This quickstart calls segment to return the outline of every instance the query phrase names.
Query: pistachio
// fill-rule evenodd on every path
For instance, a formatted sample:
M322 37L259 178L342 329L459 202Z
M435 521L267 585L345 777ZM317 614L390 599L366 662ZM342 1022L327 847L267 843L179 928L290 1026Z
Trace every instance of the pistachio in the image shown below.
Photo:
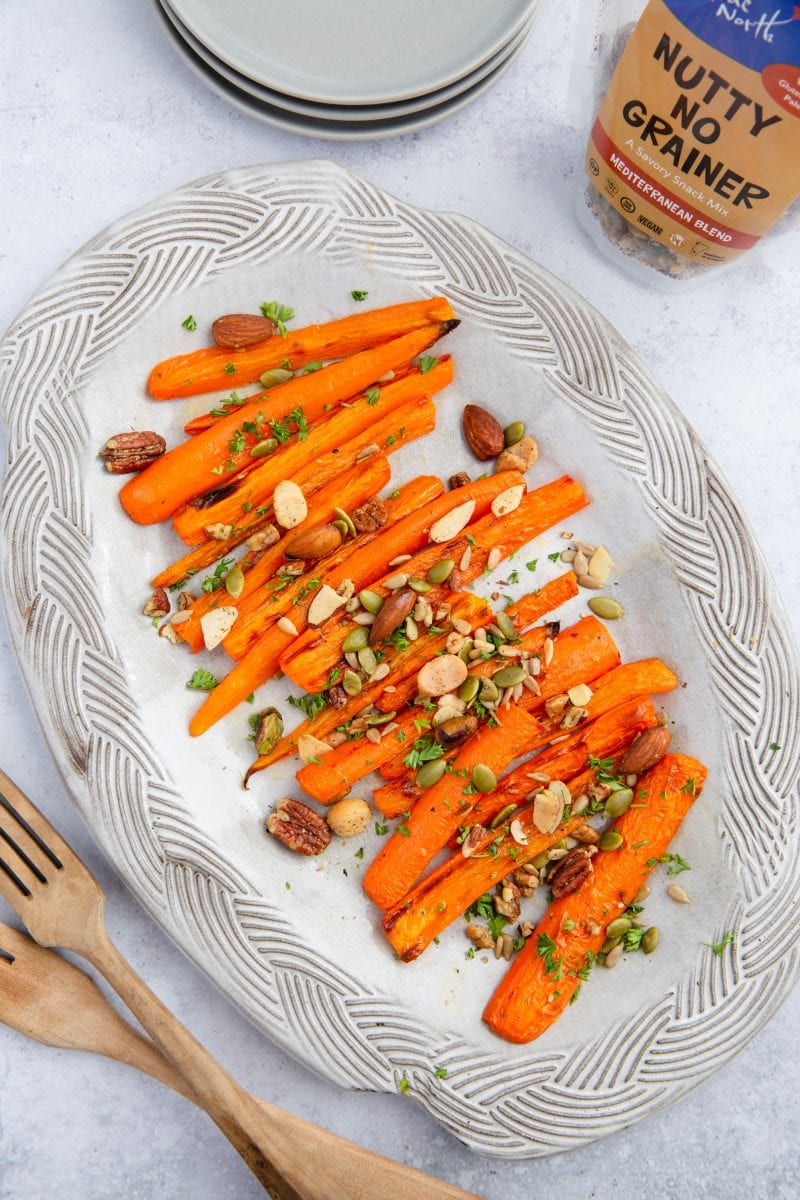
M241 595L244 589L245 581L244 573L240 565L236 565L229 570L225 577L225 588L229 595L234 599L238 599Z
M407 579L408 587L418 594L423 594L431 590L432 584L426 580L416 577L411 577Z
M607 938L615 939L623 937L632 927L632 921L626 917L622 916L610 922L606 929L606 934Z
M374 651L367 646L358 650L357 655L360 666L368 676L372 676L378 664Z
M505 612L501 612L496 615L496 623L505 638L512 640L517 637L517 631L516 626L512 618Z
M470 704L477 696L481 686L481 678L475 675L469 675L459 688L458 694L460 699L466 704Z
M362 689L362 682L361 677L354 671L348 670L344 672L342 679L342 686L347 695L353 697L359 694Z
M369 639L369 629L365 626L357 626L355 629L351 630L342 644L342 649L344 653L356 653L366 647Z
M293 371L282 368L274 368L263 373L260 377L259 381L262 388L267 389L278 385L284 383L293 378Z
M278 710L273 707L268 707L258 714L254 738L254 747L259 756L269 754L280 740L283 734L284 726L283 720Z
M436 784L442 777L446 770L447 764L445 758L438 758L424 764L417 772L415 776L415 783L418 788L426 789Z
M492 676L492 681L498 689L503 689L513 687L517 684L522 682L526 675L525 669L520 665L515 664L502 668Z
M506 448L513 446L521 440L525 434L525 425L523 421L515 421L506 426L503 432L504 436L504 443Z
M611 793L606 802L604 811L606 816L614 818L620 816L627 811L633 801L634 795L632 789L628 788L622 788Z
M256 459L267 456L273 452L277 447L278 443L275 438L266 438L252 446L249 453L251 457Z
M644 933L641 940L640 947L644 953L649 955L654 952L658 944L659 936L659 930L655 927L650 927Z
M367 612L374 615L378 614L383 604L383 598L376 592L370 589L363 589L359 594L359 599L362 606Z
M617 619L625 614L623 607L619 602L612 598L608 597L594 597L589 600L588 605L589 609L597 616L607 620Z
M443 559L436 563L428 570L426 578L431 585L436 585L444 583L449 577L455 566L454 560L450 559Z
M624 841L623 837L616 830L609 830L602 835L598 843L598 848L602 851L615 851L621 848Z
M497 785L497 780L493 771L486 765L482 763L478 763L473 768L471 774L471 781L474 787L483 794L487 794L493 791Z

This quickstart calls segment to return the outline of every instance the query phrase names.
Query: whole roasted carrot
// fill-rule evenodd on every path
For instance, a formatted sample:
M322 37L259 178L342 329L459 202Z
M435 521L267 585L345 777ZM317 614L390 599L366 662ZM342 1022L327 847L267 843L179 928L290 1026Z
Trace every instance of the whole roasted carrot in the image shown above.
M519 630L525 629L544 616L552 612L578 594L579 590L575 574L571 571L567 571L544 585L536 591L528 593L505 610L508 616L512 619Z
M445 647L448 632L427 637L424 650L416 643L410 643L407 649L391 656L391 675L378 683L368 684L360 694L339 710L328 706L313 718L301 723L276 746L272 752L259 758L246 773L245 782L254 774L288 755L296 753L299 737L308 733L322 740L336 728L368 706L372 706L388 686L394 688L396 679L411 678L415 681L421 666ZM467 621L474 626L486 622L491 616L490 606L479 597L467 592L453 596L452 616ZM415 709L413 715L419 719L422 713ZM372 768L368 766L361 774L367 774ZM365 748L372 745L367 742Z
M391 474L387 457L382 454L375 454L331 482L308 495L308 515L304 529L327 523L333 519L336 506L352 511L375 495L388 483ZM263 600L269 595L264 589L278 572L281 565L286 565L285 550L287 539L286 535L263 551L252 566L248 565L246 556L238 562L244 572L244 588L236 598L226 595L225 604L237 608L240 620L247 600L256 596ZM176 626L177 633L197 651L204 647L200 619L219 598L217 593L203 593L192 603L189 619ZM314 574L324 570L328 560L324 559L311 567ZM277 578L275 586L283 585L285 580Z
M312 325L287 333L286 338L276 335L246 350L232 351L213 346L165 360L154 367L148 379L148 390L155 400L168 400L253 383L265 372L288 362L290 369L297 370L313 362L346 357L435 323L446 322L454 317L450 304L442 296L366 311L320 325Z
M446 358L423 377L417 369L402 380L358 396L312 425L303 438L294 438L262 460L250 459L257 465L239 480L231 492L226 492L213 504L183 506L173 517L174 528L181 538L192 546L205 538L204 530L210 526L234 524L237 528L256 518L263 507L270 502L276 481L290 479L302 486L298 477L314 480L321 478L314 469L319 460L341 457L343 461L353 462L372 445L391 453L435 428L436 412L427 376L432 376L431 388L438 390L452 380L452 361Z
M630 905L656 863L665 852L703 786L708 771L702 763L683 755L669 755L637 783L638 804L619 817L613 827L623 840L620 849L601 853L593 859L593 873L577 891L555 899L500 983L485 1010L483 1018L493 1032L511 1042L529 1042L542 1034L569 1005L606 939L606 927Z
M287 583L284 590L284 581L278 579L272 593L270 623L259 638L249 645L248 652L208 695L190 723L192 736L199 736L230 711L254 690L276 673L280 653L296 636L277 625L278 618L289 610L300 626L307 615L303 602L317 578L311 571ZM441 480L423 476L411 481L398 490L398 495L386 499L387 517L391 521L414 509L441 488ZM325 564L326 579L341 582L338 576L346 572L348 560L378 535L365 532L349 543L345 543ZM271 575L274 564L268 561L268 551L264 560L260 560L250 573L254 590L237 601L239 616L233 628L232 634L245 616L244 609L265 584L260 576L262 561L266 561Z
M179 444L126 483L120 494L121 503L132 519L142 524L152 524L170 516L193 496L205 493L219 484L218 470L232 474L251 461L250 448L238 449L245 421L251 422L267 436L266 427L274 421L285 419L296 408L301 409L306 423L311 424L324 415L327 405L334 406L368 388L389 371L406 364L455 326L455 321L434 324L343 360L314 373L296 378L274 389L270 395L248 402L204 432Z
M476 791L471 781L473 769L480 763L497 775L515 759L528 752L538 738L538 723L516 706L504 716L502 726L484 728L456 756L451 773L446 774L426 792L424 801L413 808L403 826L390 837L366 872L363 884L367 895L382 908L390 907L401 899L447 842L452 832L468 819L475 803Z

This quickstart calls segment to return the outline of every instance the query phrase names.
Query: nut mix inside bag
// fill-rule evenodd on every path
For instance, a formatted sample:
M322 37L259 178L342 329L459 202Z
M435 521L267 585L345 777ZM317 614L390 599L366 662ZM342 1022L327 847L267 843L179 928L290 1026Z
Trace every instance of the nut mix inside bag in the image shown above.
M676 278L703 274L711 267L732 262L758 243L800 195L800 6L792 3L767 4L762 0L649 0L636 25L619 28L620 8L610 17L616 26L605 39L606 59L620 56L597 112L586 154L588 209L584 208L583 221L594 235L599 227L612 245L638 262Z

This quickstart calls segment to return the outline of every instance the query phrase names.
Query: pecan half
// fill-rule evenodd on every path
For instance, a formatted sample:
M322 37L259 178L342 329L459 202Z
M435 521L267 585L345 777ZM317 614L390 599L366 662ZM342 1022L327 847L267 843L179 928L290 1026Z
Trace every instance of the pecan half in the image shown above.
M462 573L459 566L454 566L447 580L447 588L452 593L461 591L463 586L463 580Z
M268 832L294 852L313 857L323 852L331 841L331 831L323 818L308 806L290 797L279 800L274 811L268 816L266 825Z
M109 438L98 455L105 460L107 470L112 473L134 473L142 470L166 451L165 439L153 431L135 431L122 433Z
M465 486L471 482L469 474L463 470L450 476L448 480L448 486L449 490L455 490L461 487Z
M358 532L373 532L384 526L388 518L388 514L385 506L379 498L374 497L351 513L351 518Z
M503 878L500 893L494 896L493 901L496 912L504 916L510 921L514 921L520 916L521 908L520 898L522 889L510 878Z
M593 867L591 856L582 845L571 850L565 857L555 864L548 878L548 883L555 899L577 891L582 885L593 873Z
M325 695L328 705L335 709L341 709L348 703L348 697L342 686L337 684L328 689Z

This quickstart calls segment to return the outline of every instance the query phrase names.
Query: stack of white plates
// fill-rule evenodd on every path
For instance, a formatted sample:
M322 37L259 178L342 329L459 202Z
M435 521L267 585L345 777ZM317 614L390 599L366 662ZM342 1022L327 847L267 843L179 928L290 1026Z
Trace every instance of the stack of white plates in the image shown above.
M157 16L179 55L211 89L250 115L291 132L321 138L363 140L387 137L415 131L463 108L487 90L504 73L532 33L546 0L288 0L151 0Z

